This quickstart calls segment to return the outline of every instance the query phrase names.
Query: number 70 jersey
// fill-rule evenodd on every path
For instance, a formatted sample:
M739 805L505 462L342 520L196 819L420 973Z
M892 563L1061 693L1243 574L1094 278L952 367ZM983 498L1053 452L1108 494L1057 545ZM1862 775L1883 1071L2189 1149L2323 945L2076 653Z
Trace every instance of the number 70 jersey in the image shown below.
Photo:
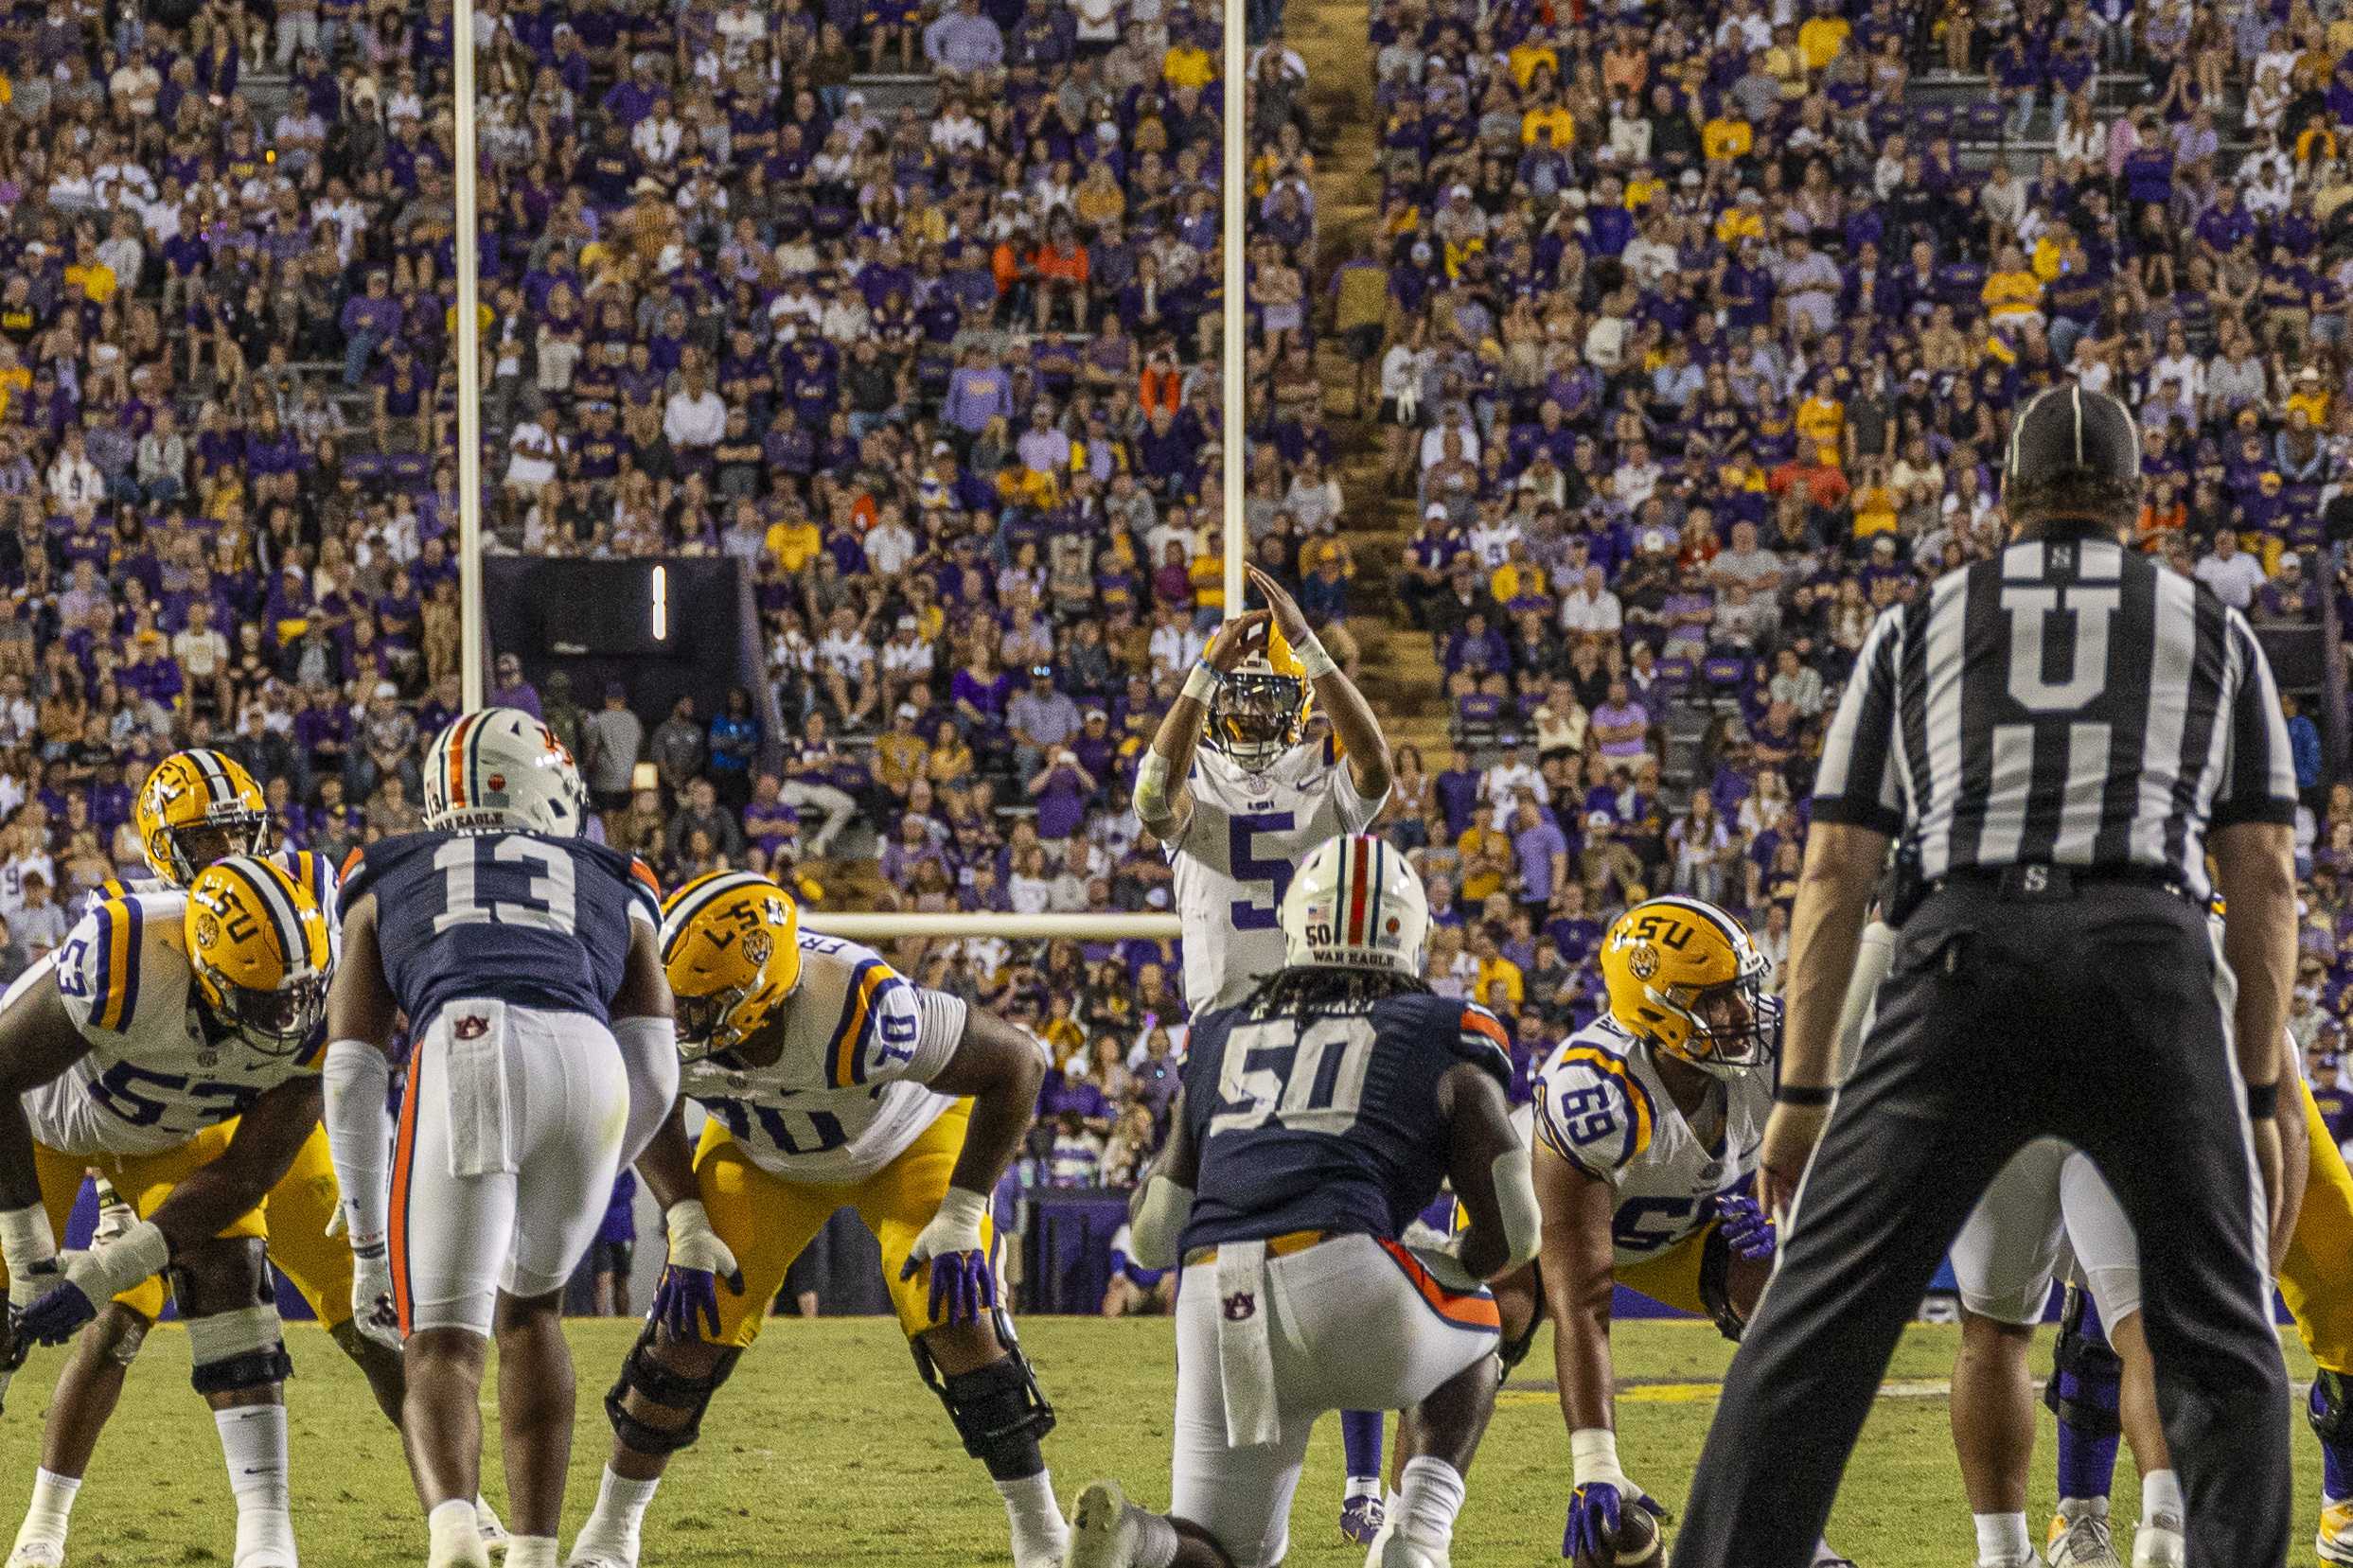
M345 869L340 908L348 912L364 895L376 896L378 945L385 979L420 1040L442 1005L462 998L494 998L543 1011L581 1013L609 1024L609 1003L621 985L635 924L659 927L657 890L651 872L630 856L593 841L518 832L463 834L418 833L380 840L357 852Z
M1187 780L1194 808L1184 830L1165 847L1174 870L1176 906L1181 917L1185 998L1191 1014L1241 1003L1259 980L1283 967L1284 943L1277 916L1293 873L1315 848L1334 837L1360 832L1379 814L1387 796L1368 802L1357 795L1349 767L1329 742L1294 747L1261 774L1249 774L1214 750L1199 749Z

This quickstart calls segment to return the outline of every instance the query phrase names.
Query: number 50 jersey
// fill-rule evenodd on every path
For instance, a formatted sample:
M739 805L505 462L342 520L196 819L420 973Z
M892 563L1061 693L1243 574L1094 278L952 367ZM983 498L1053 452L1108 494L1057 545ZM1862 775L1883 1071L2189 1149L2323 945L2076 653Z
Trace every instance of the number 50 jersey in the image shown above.
M657 889L651 872L630 856L588 839L504 832L404 835L363 846L345 868L340 910L346 912L367 894L376 895L378 944L385 978L420 1040L442 1005L463 997L494 998L539 1010L585 1013L609 1025L609 1004L624 978L633 922L658 928Z
M1183 832L1164 846L1174 869L1174 899L1181 919L1184 993L1192 1014L1240 1004L1260 979L1283 966L1285 945L1277 914L1294 871L1315 848L1334 837L1361 832L1379 813L1388 797L1367 802L1356 793L1348 765L1329 741L1293 748L1255 776L1207 747L1198 750L1186 784L1194 805Z

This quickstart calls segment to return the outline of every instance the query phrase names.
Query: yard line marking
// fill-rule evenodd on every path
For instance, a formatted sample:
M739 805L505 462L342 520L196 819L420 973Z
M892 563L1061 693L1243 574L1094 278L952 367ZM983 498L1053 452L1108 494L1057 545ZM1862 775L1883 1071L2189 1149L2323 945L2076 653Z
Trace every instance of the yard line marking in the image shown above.
M1631 1379L1619 1382L1615 1395L1618 1402L1644 1404L1691 1404L1715 1402L1721 1396L1722 1381L1691 1382ZM1950 1398L1950 1379L1913 1379L1884 1382L1876 1397L1884 1400L1937 1400ZM1505 1407L1552 1404L1558 1400L1555 1385L1548 1380L1514 1380L1505 1384L1496 1402ZM2309 1394L2309 1383L2291 1380L2291 1391L2299 1398ZM2037 1379L2033 1385L2039 1395L2044 1384Z

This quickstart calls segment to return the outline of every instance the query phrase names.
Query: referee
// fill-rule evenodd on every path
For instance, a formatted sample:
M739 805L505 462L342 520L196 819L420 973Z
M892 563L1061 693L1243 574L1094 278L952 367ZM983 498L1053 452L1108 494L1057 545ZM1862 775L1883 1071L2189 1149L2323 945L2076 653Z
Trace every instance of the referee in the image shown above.
M2291 1491L2284 1366L2269 1313L2268 1233L2281 1182L2274 1100L2293 960L2293 770L2271 671L2245 622L2204 589L2120 545L2138 509L2138 438L2121 403L2069 384L2042 393L2013 421L2003 492L2013 540L1999 556L1950 573L1872 627L1825 744L1794 926L1781 1082L1760 1151L1760 1196L1790 1215L1778 1272L1727 1379L1672 1557L1675 1568L1805 1568L1895 1344L1978 1193L2029 1138L2055 1135L2091 1154L2141 1238L2146 1333L2159 1374L2159 1408L2186 1494L2188 1559L2203 1568L2278 1568L2287 1548ZM1852 1075L1831 1102L1833 1038L1864 918L1892 837L1899 841L1895 960ZM2228 900L2221 955L2215 953L2203 909L2216 887Z

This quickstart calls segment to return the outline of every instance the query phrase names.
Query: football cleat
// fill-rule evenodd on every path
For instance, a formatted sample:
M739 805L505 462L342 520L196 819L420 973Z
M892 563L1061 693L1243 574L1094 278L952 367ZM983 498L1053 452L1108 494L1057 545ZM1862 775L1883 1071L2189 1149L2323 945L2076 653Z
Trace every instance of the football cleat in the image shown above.
M504 1554L509 1546L509 1537L497 1514L486 1498L478 1496L476 1500L476 1513L477 1530L487 1551L493 1556Z
M1127 1502L1121 1488L1115 1482L1104 1481L1089 1485L1078 1497L1070 1518L1070 1538L1064 1568L1132 1568L1140 1546L1138 1518L1141 1511Z
M1406 1540L1392 1523L1386 1523L1373 1538L1370 1545L1366 1561L1367 1568L1450 1568L1449 1554Z
M62 1568L66 1560L63 1542L43 1538L18 1542L8 1559L6 1568Z
M2135 1530L2132 1552L2132 1568L2185 1568L2186 1547L2182 1518L2169 1512L2161 1512Z
M1339 1516L1339 1532L1344 1541L1353 1544L1370 1546L1384 1529L1386 1509L1379 1496L1361 1495L1344 1500Z
M2353 1499L2326 1506L2321 1514L2315 1543L2315 1554L2321 1561L2353 1565Z
M2050 1568L2124 1568L2114 1549L2110 1523L2105 1513L2084 1512L2070 1519L2063 1515L2054 1517L2047 1536L2045 1553Z

